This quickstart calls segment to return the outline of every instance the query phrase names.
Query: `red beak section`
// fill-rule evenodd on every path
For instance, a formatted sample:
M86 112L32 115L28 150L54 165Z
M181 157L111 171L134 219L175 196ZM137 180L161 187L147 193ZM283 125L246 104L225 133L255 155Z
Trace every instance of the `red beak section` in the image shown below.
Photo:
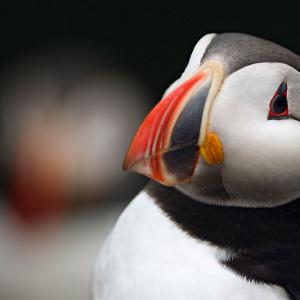
M212 71L208 68L197 73L191 78L187 80L161 100L148 115L138 130L130 146L126 157L123 166L125 170L129 169L145 175L165 185L174 185L180 183L189 181L193 174L199 155L199 148L198 144L200 132L201 121L205 103L209 92L212 79Z

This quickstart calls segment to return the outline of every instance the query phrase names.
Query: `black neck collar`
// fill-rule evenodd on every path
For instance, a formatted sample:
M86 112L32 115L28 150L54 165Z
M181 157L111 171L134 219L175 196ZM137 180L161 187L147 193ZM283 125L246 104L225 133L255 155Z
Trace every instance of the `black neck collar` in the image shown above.
M300 200L296 200L284 205L271 208L251 208L229 207L205 204L194 200L173 188L163 186L157 183L150 182L146 189L147 193L151 195L162 210L181 228L188 234L197 239L207 241L216 246L231 251L233 260L222 262L242 275L254 280L277 284L283 286L293 294L296 299L300 299Z

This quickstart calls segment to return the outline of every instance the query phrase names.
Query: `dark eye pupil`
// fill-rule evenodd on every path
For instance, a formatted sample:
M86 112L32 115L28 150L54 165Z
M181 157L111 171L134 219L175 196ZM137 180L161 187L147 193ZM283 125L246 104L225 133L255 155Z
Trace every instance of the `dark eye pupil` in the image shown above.
M287 100L285 95L277 95L273 100L271 105L273 113L280 114L278 113L282 113L287 109L288 103L287 105Z

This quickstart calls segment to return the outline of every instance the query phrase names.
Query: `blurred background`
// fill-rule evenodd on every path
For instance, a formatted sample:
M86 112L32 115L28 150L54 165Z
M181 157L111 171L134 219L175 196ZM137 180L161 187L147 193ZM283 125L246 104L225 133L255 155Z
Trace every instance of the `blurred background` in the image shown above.
M205 0L194 3L183 2L178 4L156 1L146 2L130 1L110 2L97 0L75 1L62 0L58 2L33 1L1 2L0 9L0 197L0 300L7 300L80 300L89 299L89 287L93 263L104 239L125 206L146 183L146 179L134 174L125 174L121 169L123 157L137 127L151 107L158 101L166 88L181 74L195 44L202 35L211 32L244 32L272 40L300 53L299 28L297 23L298 13L294 6L286 1L281 5L256 5L253 1L232 5L226 1L208 4Z

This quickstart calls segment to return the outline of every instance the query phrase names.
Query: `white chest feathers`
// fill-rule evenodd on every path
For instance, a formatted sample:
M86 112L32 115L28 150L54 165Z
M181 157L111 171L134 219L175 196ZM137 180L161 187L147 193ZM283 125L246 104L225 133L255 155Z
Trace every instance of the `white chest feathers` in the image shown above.
M285 291L280 287L250 282L220 264L219 260L225 258L225 252L204 242L192 238L173 223L160 209L145 192L141 192L124 211L98 257L94 272L93 285L93 294L94 300L218 300L222 299L231 300L252 300L259 299L270 300L289 299Z

